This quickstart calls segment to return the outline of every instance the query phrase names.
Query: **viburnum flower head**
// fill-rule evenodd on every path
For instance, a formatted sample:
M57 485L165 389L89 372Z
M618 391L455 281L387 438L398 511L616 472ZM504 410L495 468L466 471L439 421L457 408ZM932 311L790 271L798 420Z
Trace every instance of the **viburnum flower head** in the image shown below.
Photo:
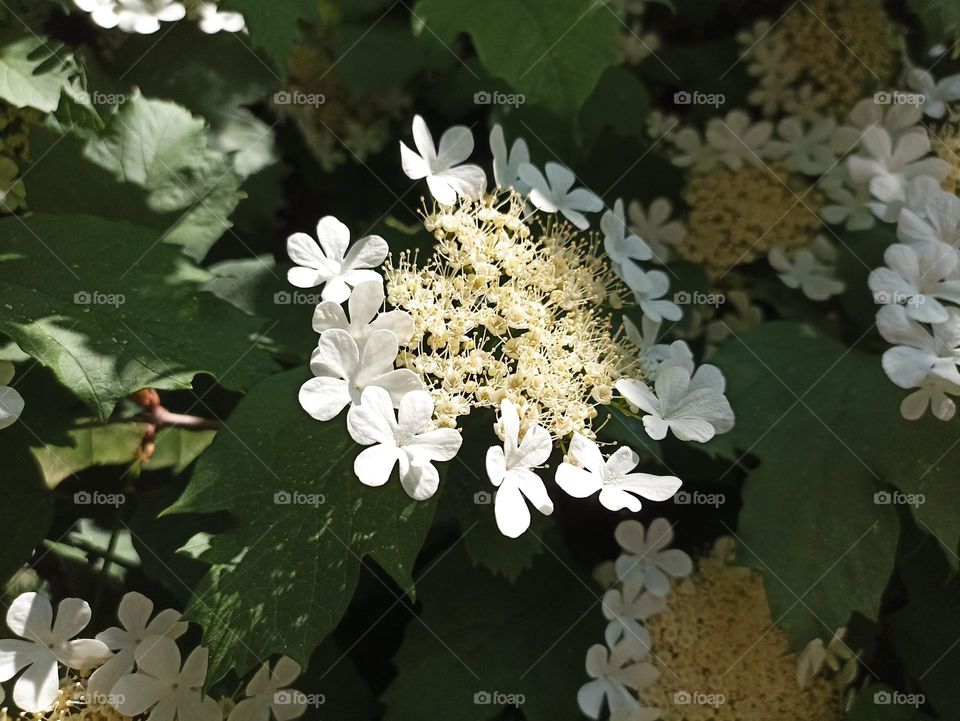
M489 447L486 457L486 470L491 481L497 488L494 503L495 515L498 527L503 534L512 538L519 537L530 526L531 516L527 504L527 499L543 514L550 515L554 508L542 480L532 469L544 464L552 452L552 441L549 433L537 424L529 425L520 440L520 419L516 407L509 399L503 399L500 408L500 420L504 445Z
M313 329L320 334L335 328L347 331L356 342L361 351L370 335L379 330L388 330L394 332L399 344L405 344L410 338L413 332L413 320L409 313L399 310L380 312L384 299L383 282L379 279L361 282L353 290L348 300L349 320L341 303L333 301L324 301L316 307L313 317Z
M271 715L278 721L290 721L303 715L307 707L306 701L300 693L288 687L294 682L301 672L301 666L287 656L282 656L271 671L269 663L265 662L257 671L247 685L245 691L247 698L239 701L228 716L228 721L270 721Z
M424 120L419 114L413 118L413 137L418 153L400 141L403 170L408 177L415 180L425 179L434 198L443 205L454 205L458 196L475 199L481 197L486 184L486 176L478 165L462 164L471 154L474 148L474 139L468 127L459 125L447 129L441 137L438 150Z
M8 385L13 379L15 372L13 364L7 361L0 361L0 429L6 428L13 424L21 415L25 406L24 400L18 392Z
M19 639L0 639L0 682L5 682L22 670L26 669L14 685L13 700L22 710L33 713L41 712L55 701L59 687L59 663L76 670L86 671L100 665L112 655L106 644L94 639L74 639L88 624L92 616L90 606L82 599L68 598L59 603L55 620L52 607L46 598L34 592L21 594L11 604L6 613L6 625Z
M639 457L630 447L622 446L605 460L597 442L575 433L571 440L568 457L577 463L563 462L557 470L556 483L568 494L577 498L585 498L599 491L599 501L603 506L612 511L627 509L633 512L641 511L641 503L636 496L656 501L664 501L672 497L681 486L681 480L673 476L658 476L650 474L633 472L639 462Z
M389 249L383 238L373 235L361 238L347 251L351 239L349 229L334 216L324 216L317 224L317 241L304 233L295 233L288 238L287 245L288 255L297 266L288 271L288 281L298 288L309 288L324 284L322 300L341 303L347 300L351 293L351 289L362 282L374 280L382 282L380 276L372 269L381 265L388 255Z
M615 538L625 553L616 560L615 567L617 577L624 581L631 581L641 586L656 596L663 598L670 592L670 577L679 578L689 575L693 569L693 563L689 556L681 550L668 548L673 540L673 528L665 518L656 518L646 531L640 522L633 520L627 520L620 523L615 530Z
M589 226L589 222L583 213L603 210L603 202L592 192L583 188L572 189L576 179L572 171L556 162L547 162L545 168L546 177L538 168L529 163L521 165L519 169L519 178L530 187L529 200L537 208L548 213L560 213L580 230L586 230Z
M202 647L196 648L188 657L181 667L181 655L176 643L166 636L159 636L140 646L136 654L137 672L122 677L113 688L112 694L116 699L113 706L125 716L138 716L152 709L148 718L157 721L221 721L222 717L219 705L212 699L202 695L201 689L207 673L208 651Z
M363 390L369 386L378 386L387 390L395 407L406 392L423 389L422 383L415 373L407 369L395 369L394 364L399 352L397 337L391 330L378 330L370 334L361 352L357 342L350 333L340 328L332 328L322 334L310 364L311 370L316 377L303 384L299 394L300 405L314 418L323 421L333 419L346 405L360 403Z
M359 480L368 486L381 486L387 482L395 465L399 464L399 475L401 484L408 495L416 500L425 500L433 496L439 486L439 475L433 461L449 461L457 454L462 442L462 436L457 430L448 428L438 429L433 428L434 402L429 392L417 390L402 395L396 415L390 394L381 387L371 386L364 389L360 405L353 405L347 415L347 426L352 438L363 446L370 446L355 458L354 469Z

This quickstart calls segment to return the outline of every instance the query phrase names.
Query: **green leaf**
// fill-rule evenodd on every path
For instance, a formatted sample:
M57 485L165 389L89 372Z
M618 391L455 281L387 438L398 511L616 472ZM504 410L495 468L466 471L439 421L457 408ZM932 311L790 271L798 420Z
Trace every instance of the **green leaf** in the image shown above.
M188 389L195 374L207 372L227 388L244 390L276 368L254 339L261 323L199 288L208 276L169 245L160 242L159 232L124 223L86 217L33 215L26 219L12 217L0 221L0 328L26 352L50 368L61 382L105 420L109 417L117 401L142 388Z
M646 117L650 109L650 99L646 88L636 75L620 67L610 67L604 73L580 112L579 120L581 132L588 144L595 140L605 128L609 128L620 136L631 137L643 142L648 140L646 128ZM617 109L611 112L612 107Z
M338 81L354 92L372 94L396 90L401 87L411 78L426 67L426 58L422 46L411 35L409 27L406 23L394 22L385 19L372 26L368 22L342 25L338 30L336 39L337 49L336 72ZM386 64L382 60L389 56L390 62Z
M55 111L59 104L62 91L74 89L74 83L79 73L79 69L72 57L54 49L60 44L34 35L21 36L7 32L0 40L0 99L18 107L31 107L46 113Z
M531 102L539 103L561 115L576 113L594 89L605 69L615 64L617 57L615 34L620 22L606 3L596 3L589 0L490 0L480 3L469 0L419 0L415 8L415 28L418 34L432 38L436 36L449 45L461 31L469 34L482 63L491 74L504 79Z
M411 622L394 662L399 674L385 693L386 721L421 721L427 708L432 718L483 721L494 717L503 703L475 702L479 694L523 694L522 712L529 721L578 721L582 718L576 702L577 689L588 680L583 666L588 647L603 640L603 618L600 601L589 580L577 573L555 550L549 550L514 584L470 568L458 547L429 568L419 585L422 608L419 622ZM548 549L555 542L547 538Z
M312 20L317 17L319 4L314 0L286 0L282 2L264 2L260 0L225 0L222 4L222 9L243 13L253 46L263 50L272 61L275 68L282 75L286 75L288 58L294 45L301 35L300 23ZM237 41L244 42L241 36L237 35Z
M297 404L298 389L310 374L297 369L267 379L248 394L226 421L231 432L220 434L199 460L184 495L167 513L230 512L236 526L212 538L203 558L211 567L186 614L205 628L204 642L210 649L210 680L218 679L232 667L241 673L273 653L282 652L306 666L312 651L338 623L354 593L364 556L371 556L406 593L413 593L412 567L434 515L434 502L412 501L395 480L380 488L369 488L355 479L351 465L360 448L348 435L343 416L323 424L311 419Z
M910 10L918 16L928 35L928 44L940 41L952 41L960 32L960 6L953 0L908 0L907 5Z

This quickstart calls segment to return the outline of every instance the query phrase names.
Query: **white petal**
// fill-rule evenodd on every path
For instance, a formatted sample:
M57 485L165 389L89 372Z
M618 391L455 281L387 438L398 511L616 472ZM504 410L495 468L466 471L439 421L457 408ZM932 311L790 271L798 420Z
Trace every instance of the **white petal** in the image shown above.
M349 243L350 233L346 225L333 216L324 216L317 223L317 239L327 259L339 262L343 260Z
M13 697L14 701L22 710L30 712L39 712L51 706L56 698L59 687L59 677L56 659L51 655L47 655L43 658L36 660L17 680L14 687Z
M347 382L340 379L328 377L310 379L302 385L298 395L299 403L307 413L317 420L326 421L335 417L352 401Z
M506 481L502 483L495 496L494 508L497 525L502 534L511 538L517 538L529 528L531 516L525 500L516 482L508 477Z
M353 405L348 412L347 419L347 428L352 438L361 445L369 445L383 443L390 445L396 445L397 426L392 401L389 394L385 389L375 386L369 386L361 393L361 401L359 405Z
M51 630L53 613L51 603L43 596L34 592L28 592L20 595L13 601L7 611L6 620L7 626L18 636L34 641L42 641Z
M20 394L14 389L8 386L0 386L0 429L3 429L13 424L21 415L25 406L24 400Z
M440 140L437 157L438 168L448 169L465 161L472 154L474 147L474 139L469 128L462 125L458 125L448 128L443 134Z
M345 271L361 268L366 269L379 267L384 261L389 253L389 246L383 238L375 235L363 237L357 241L345 256L343 266Z
M381 444L369 447L360 453L354 461L354 470L357 478L366 485L375 487L384 485L388 480L402 452L396 445Z
M405 472L401 472L400 476L401 484L408 495L415 500L421 501L429 499L435 494L439 484L439 474L437 470L429 461L421 460L421 462L410 462Z
M72 638L85 628L90 621L92 614L89 604L84 600L77 598L66 598L58 604L57 616L52 629L53 636L60 640L64 640Z
M348 305L350 313L350 322L354 325L367 325L375 318L383 305L384 297L383 285L381 281L367 281L355 285L350 297ZM314 316L314 329L318 331L316 323L317 312ZM316 311L320 311L320 305Z

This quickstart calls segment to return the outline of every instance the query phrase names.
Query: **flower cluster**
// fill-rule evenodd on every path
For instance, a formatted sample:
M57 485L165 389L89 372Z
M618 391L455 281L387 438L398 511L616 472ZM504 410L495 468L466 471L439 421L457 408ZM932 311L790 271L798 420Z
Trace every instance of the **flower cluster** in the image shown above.
M844 629L839 630L827 647L817 638L798 656L788 652L787 633L773 625L760 572L728 564L733 551L731 539L719 539L712 554L700 559L695 572L692 560L681 551L668 548L674 535L670 524L662 518L654 520L646 530L637 521L623 521L614 534L624 553L613 563L598 568L597 578L609 588L603 598L603 613L608 622L604 645L594 645L587 653L586 670L593 679L578 691L579 708L592 719L600 718L605 703L611 719L683 720L781 718L823 721L842 718L842 691L855 680L858 668L855 654L843 643Z
M661 440L670 428L679 439L704 442L732 427L734 415L724 395L724 378L714 366L695 368L690 350L682 340L669 347L656 342L661 321L680 319L680 308L663 297L670 285L664 272L637 264L653 256L647 243L628 228L621 200L601 216L602 239L580 233L590 225L586 214L603 210L603 202L589 190L578 188L572 171L550 162L543 171L529 163L528 146L518 138L508 151L501 127L494 127L490 139L496 190L487 192L485 171L466 162L475 147L471 131L460 125L445 131L437 147L422 117L413 120L414 150L401 142L402 167L409 178L425 179L436 204L425 212L424 225L436 240L432 255L423 263L417 254L401 253L388 260L389 245L379 236L364 237L351 246L349 230L330 215L319 222L316 241L301 232L289 237L290 282L302 288L324 285L312 326L321 334L310 364L315 377L301 387L300 404L316 419L328 422L348 407L347 427L355 442L369 447L357 456L354 469L361 482L375 487L386 483L396 465L403 488L413 499L427 499L436 492L440 476L433 463L452 460L461 446L460 418L485 407L499 414L493 430L502 442L489 448L486 465L489 479L497 489L493 511L503 534L517 537L530 526L529 502L543 514L552 513L553 503L537 470L546 464L557 442L568 451L556 474L557 486L574 497L598 496L606 508L640 510L638 496L662 502L679 489L680 479L633 472L640 458L626 447L605 458L595 437L601 407L613 405L640 416L650 437ZM662 238L678 234L664 222L667 215L655 202L649 222ZM622 312L629 307L642 312L643 335ZM374 270L386 261L383 278Z
M126 33L151 34L156 33L164 22L175 22L185 18L196 21L202 31L209 34L221 32L245 32L245 21L240 13L220 10L217 0L74 0L75 5L81 10L88 13L95 24L106 29L117 28Z
M290 720L301 716L307 708L299 693L276 694L300 675L300 666L290 659L282 656L272 671L266 662L247 684L245 697L236 704L231 698L218 702L202 693L207 670L207 649L197 646L184 661L176 641L189 627L179 612L168 608L154 615L154 604L140 593L130 592L123 597L116 613L121 626L108 628L93 638L77 638L91 621L91 608L85 601L71 597L60 602L55 613L45 597L33 592L18 595L7 611L6 624L17 638L0 640L0 681L6 682L23 670L13 685L13 702L35 721L137 721L148 718L175 721L261 721L269 718L271 710L276 718ZM3 721L13 718L3 709L0 714Z

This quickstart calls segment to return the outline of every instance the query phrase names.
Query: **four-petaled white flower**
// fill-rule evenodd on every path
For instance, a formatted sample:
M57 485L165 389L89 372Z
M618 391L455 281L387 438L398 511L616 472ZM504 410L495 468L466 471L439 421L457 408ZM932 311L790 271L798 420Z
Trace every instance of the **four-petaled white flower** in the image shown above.
M608 590L603 598L602 607L604 615L609 622L605 631L605 641L611 649L621 638L633 640L650 649L651 639L649 632L640 622L665 609L666 605L664 598L643 590L643 579L637 575L622 583L622 588Z
M378 386L388 390L395 407L406 392L424 388L419 377L410 369L395 369L393 365L400 351L396 335L390 330L377 330L370 334L361 352L356 340L345 329L333 328L323 333L311 359L310 367L316 377L303 384L299 393L300 404L312 417L323 421L333 419L346 405L360 403L362 390L370 386Z
M428 391L410 391L400 398L398 412L394 414L394 404L388 391L376 386L369 386L362 393L361 404L351 407L347 417L347 426L352 438L362 445L371 446L360 453L355 460L354 469L359 480L368 486L380 486L386 483L395 465L399 464L399 475L401 484L408 495L416 500L424 500L433 496L439 486L439 473L432 463L436 461L449 461L456 455L462 442L460 432L450 428L434 429L433 424L434 400Z
M586 230L590 225L583 212L596 212L602 210L603 204L599 197L589 190L582 188L572 189L576 178L569 169L555 162L547 162L545 168L546 178L538 168L528 163L522 164L518 170L520 179L530 187L529 200L537 208L548 213L560 212L564 217L581 230Z
M927 323L939 323L948 320L948 310L940 301L960 303L960 280L954 276L960 260L957 249L939 242L933 242L915 246L893 244L886 249L884 256L886 266L873 270L869 276L868 282L876 302L883 304L899 304L905 306L907 316L914 320Z
M611 267L618 277L620 277L629 288L644 287L646 281L645 274L634 261L648 260L653 256L650 247L637 235L629 233L624 214L622 199L616 199L613 210L608 210L602 215L600 227L604 235L604 248L610 260Z
M837 129L835 120L831 118L824 118L813 123L807 128L802 117L788 117L778 122L777 131L781 140L771 140L766 147L767 157L782 159L787 168L809 175L818 175L825 172L835 164L838 154L835 148L834 138Z
M728 113L724 119L714 118L708 122L705 133L706 139L710 146L718 151L720 161L733 171L741 169L745 163L755 165L762 163L761 159L767 152L767 147L773 133L773 125L768 121L753 123L748 114L741 110L735 110Z
M884 339L895 345L883 354L882 366L890 380L902 388L917 388L922 386L931 375L955 385L960 385L960 372L957 367L960 362L960 309L953 307L948 308L948 318L945 322L934 324L930 329L909 317L903 305L885 305L877 312L877 327Z
M352 335L361 351L371 334L379 330L391 330L400 344L406 343L411 337L414 331L414 324L411 315L405 311L399 310L380 312L385 297L381 280L363 282L356 285L348 300L349 320L340 302L326 301L319 304L315 310L312 323L315 331L321 334L336 327Z
M686 230L681 222L672 220L672 206L668 198L657 198L652 201L646 213L639 201L632 201L627 208L631 231L644 240L651 249L655 262L665 263L670 259L671 249L681 242L686 236Z
M659 322L663 319L677 322L682 316L682 310L673 302L662 297L669 289L669 279L665 272L657 270L645 271L635 278L636 284L630 288L633 293L635 300L645 315L655 322Z
M818 211L821 218L831 224L837 225L844 224L847 230L855 231L871 229L875 223L875 217L871 211L873 199L869 189L869 183L854 183L850 177L845 165L840 165L823 178L821 185L828 199L833 202L822 205Z
M838 153L845 154L855 149L861 142L865 131L876 126L883 128L894 138L905 132L916 128L923 115L921 108L917 105L905 103L896 103L888 105L878 104L873 96L860 100L848 114L848 124L838 129L835 135L835 148Z
M656 440L662 440L670 429L679 440L706 442L716 434L725 432L733 427L734 415L729 403L723 394L725 383L721 372L715 366L703 365L693 375L687 367L665 363L657 371L654 389L636 379L619 379L614 386L630 404L645 412L642 421L649 436Z
M95 700L108 696L119 679L134 670L136 651L152 637L165 636L175 640L186 632L188 624L180 621L181 612L167 608L151 619L154 608L153 602L140 593L131 592L124 595L118 607L118 618L122 627L110 627L95 637L116 654L92 674L87 685L87 691Z
M157 636L140 645L136 653L137 672L122 677L113 688L114 708L126 716L138 716L153 708L148 719L158 721L221 721L222 717L219 705L212 699L202 695L201 690L207 673L208 653L206 648L200 647L195 649L181 666L181 655L176 643L166 636Z
M216 2L202 2L192 9L191 14L198 18L198 25L203 33L214 34L221 32L239 33L245 30L245 19L241 13L220 10Z
M917 420L923 416L929 407L934 416L940 420L945 421L952 419L956 413L956 404L948 395L960 396L960 385L951 383L941 378L931 375L920 385L918 389L903 399L900 408L902 417L908 420Z
M812 247L793 250L789 254L779 247L772 248L768 254L769 264L777 271L780 278L787 287L800 290L807 298L817 301L823 301L844 291L846 285L836 277L836 271L831 261L835 260L835 250L826 239L820 236Z
M161 22L172 22L185 18L186 8L182 3L171 0L74 0L77 7L90 14L95 24L106 29L118 28L127 33L150 34L159 31Z
M489 142L493 158L493 171L496 184L502 189L511 188L522 194L529 190L519 178L519 169L521 165L529 163L530 158L528 146L522 138L516 138L508 152L502 127L497 123L491 130Z
M361 238L347 251L350 240L350 233L347 227L333 216L324 216L317 224L317 241L304 233L295 233L288 238L287 245L288 255L297 266L288 271L288 281L296 287L309 288L325 283L322 293L322 299L341 303L347 300L353 287L363 282L374 280L382 282L380 276L372 268L378 267L386 259L389 249L383 238L373 235Z
M76 635L86 627L91 618L91 609L85 601L75 598L64 599L58 606L55 620L50 602L44 596L32 592L21 594L11 603L6 615L7 626L19 639L0 639L0 682L6 682L22 669L26 669L14 684L13 699L23 711L37 713L49 707L56 698L59 687L58 662L75 670L86 671L102 664L112 655L106 644L94 639L73 639Z
M605 460L597 443L575 432L570 443L569 457L577 463L563 462L556 472L556 483L568 494L577 498L585 498L599 491L599 502L612 512L626 508L633 512L641 511L641 503L635 495L655 501L664 501L672 497L681 486L681 480L673 476L660 476L644 473L633 473L639 462L639 456L629 447L623 446Z
M592 719L599 719L604 700L611 714L615 715L629 712L629 718L639 721L652 721L660 716L659 710L644 709L628 689L640 690L656 681L660 674L656 667L640 659L646 658L646 649L640 644L626 638L610 650L600 644L595 644L588 650L586 658L586 672L593 680L581 687L577 693L578 704L582 712Z
M615 564L616 575L619 579L640 585L654 595L663 598L670 592L670 577L679 578L689 575L693 569L693 563L689 556L681 550L668 548L673 539L673 528L665 518L658 518L652 521L647 531L639 521L627 520L620 523L615 530L615 538L625 553L618 558Z
M652 320L644 314L641 319L642 333L628 317L623 318L624 329L628 340L638 348L638 359L642 362L647 375L652 377L660 363L671 356L671 346L657 342L661 322Z
M474 148L474 139L468 127L459 125L447 129L441 137L438 150L424 119L419 115L415 115L412 126L414 141L419 154L400 141L402 166L406 175L413 180L426 179L431 193L438 202L448 206L456 203L457 195L469 199L475 199L481 196L486 184L486 176L479 166L471 164L462 164L471 154Z
M946 115L949 103L960 100L960 74L956 74L937 81L930 71L915 67L907 73L907 84L922 97L922 109L924 114L935 119L941 119Z
M493 485L498 487L495 497L495 515L498 527L503 534L512 538L518 537L530 526L531 516L525 497L542 513L549 516L554 508L542 480L532 469L545 463L552 451L552 441L548 431L536 424L530 425L520 441L520 421L516 406L508 399L503 399L500 408L500 419L503 436L503 446L491 446L486 453L486 471Z
M245 691L247 697L239 702L228 715L228 721L270 721L271 711L276 721L289 721L303 715L307 706L305 698L298 691L288 688L301 673L301 665L283 655L277 662L272 672L268 663L264 663L257 671L247 685Z
M18 392L8 385L13 379L15 372L13 364L7 361L0 361L0 429L6 428L13 424L20 416L25 406L24 400Z

